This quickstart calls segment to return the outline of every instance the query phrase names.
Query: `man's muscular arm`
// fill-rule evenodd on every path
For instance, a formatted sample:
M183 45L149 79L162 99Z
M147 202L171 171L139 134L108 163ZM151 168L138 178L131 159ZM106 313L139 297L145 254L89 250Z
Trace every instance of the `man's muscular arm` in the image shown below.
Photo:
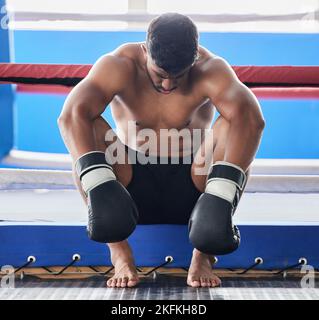
M93 123L104 111L108 103L112 100L114 96L122 91L126 86L129 79L131 65L127 59L110 55L106 55L99 59L92 68L87 76L76 86L73 89L66 100L61 114L58 120L59 128L65 144L74 160L81 155L96 149L94 137Z
M230 125L229 133L225 153L225 157L223 160L241 167L245 172L254 158L261 140L262 132L265 124L261 110L258 101L249 88L239 81L234 71L226 61L220 58L215 58L209 63L211 64L205 80L205 86L208 96L216 107L222 117L228 121Z
M261 137L264 126L264 122L258 102L250 90L239 81L231 67L223 59L217 58L211 60L204 86L208 92L208 96L217 108L223 118L229 122L230 127L225 148L225 155L223 161L215 162L208 174L205 191L198 200L193 210L189 224L189 235L191 243L200 251L208 254L217 255L228 254L237 249L240 243L240 233L238 228L233 224L232 219L240 198L240 193L245 185L246 177L245 173L255 156Z
M65 143L74 161L75 172L81 183L82 189L87 198L88 212L88 223L87 230L90 239L98 242L109 243L123 241L133 232L137 224L138 214L136 206L129 193L117 179L114 173L112 166L108 163L104 152L97 150L94 134L94 121L100 116L114 96L123 90L129 78L129 70L126 59L110 56L105 56L100 59L91 70L86 78L73 89L66 101L58 123Z

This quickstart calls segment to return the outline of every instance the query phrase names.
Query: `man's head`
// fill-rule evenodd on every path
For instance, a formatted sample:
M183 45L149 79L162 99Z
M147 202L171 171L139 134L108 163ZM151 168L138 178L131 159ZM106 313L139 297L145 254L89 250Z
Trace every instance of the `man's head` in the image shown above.
M186 75L197 58L198 54L198 32L196 27L192 20L186 16L175 13L166 13L152 20L149 26L147 34L146 47L144 47L144 51L147 57L147 68L152 81L157 90L167 93L173 90L178 86L178 82Z

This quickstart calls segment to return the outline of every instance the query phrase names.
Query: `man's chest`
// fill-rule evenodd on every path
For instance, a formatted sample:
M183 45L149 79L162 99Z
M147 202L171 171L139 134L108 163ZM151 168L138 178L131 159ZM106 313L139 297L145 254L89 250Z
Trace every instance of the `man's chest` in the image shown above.
M185 128L193 119L198 111L206 102L207 105L207 99L195 93L175 92L168 95L160 95L156 92L142 91L137 92L137 91L116 100L116 104L121 105L121 107L126 109L140 128L165 129L175 128L180 129Z

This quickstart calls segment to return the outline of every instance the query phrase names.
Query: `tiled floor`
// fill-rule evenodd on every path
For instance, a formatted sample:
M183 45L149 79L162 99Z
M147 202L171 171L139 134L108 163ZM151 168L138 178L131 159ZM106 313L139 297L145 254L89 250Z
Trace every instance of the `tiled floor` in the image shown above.
M89 300L147 300L172 300L176 299L181 300L260 300L319 300L319 285L317 281L315 288L300 288L300 281L297 279L292 280L248 279L233 279L227 278L223 279L222 287L218 288L191 288L186 286L186 278L182 277L167 275L158 275L155 277L150 277L142 280L138 287L125 289L111 288L106 288L104 278L98 277L82 280L42 280L35 278L27 278L15 281L15 289L8 289L0 288L0 300L30 299L45 300L43 299L56 300L66 300L70 299Z

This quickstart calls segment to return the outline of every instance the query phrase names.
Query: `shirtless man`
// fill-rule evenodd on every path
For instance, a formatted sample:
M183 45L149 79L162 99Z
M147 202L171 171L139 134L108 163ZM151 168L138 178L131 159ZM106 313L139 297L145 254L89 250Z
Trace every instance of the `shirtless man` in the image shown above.
M193 287L211 287L220 285L220 279L214 275L212 268L213 253L222 254L235 250L239 244L239 235L231 222L231 217L246 184L250 165L257 151L265 124L257 99L248 88L239 81L229 64L222 58L213 54L199 45L197 28L188 17L178 14L163 14L152 21L148 29L146 42L125 44L109 54L102 56L94 65L87 76L75 87L67 98L58 122L62 136L74 162L74 173L79 190L89 207L89 233L92 239L108 243L116 274L106 282L108 287L133 287L139 282L132 251L126 239L133 231L137 222L143 224L164 223L187 224L192 213L192 228L189 236L195 246L186 283ZM132 142L128 124L133 122L137 133L149 128L158 135L161 129L198 129L203 130L211 128L215 107L220 114L212 128L213 135L206 135L200 142L201 149L186 149L181 142L175 151L172 147L165 155L161 154L159 138L145 150L141 141ZM112 132L125 147L125 162L108 164L101 155L113 142L106 140L106 132ZM165 156L169 159L191 156L191 162L179 164L130 163L128 159L133 153L157 159ZM101 116L109 103L116 127L116 133ZM199 174L195 171L202 166L201 159L218 165ZM224 229L230 234L231 244L226 248L221 246L230 239L215 234ZM217 226L214 220L228 216L231 226ZM229 203L233 204L236 195L236 204L229 209ZM201 230L206 224L209 231ZM102 219L109 217L108 223Z

